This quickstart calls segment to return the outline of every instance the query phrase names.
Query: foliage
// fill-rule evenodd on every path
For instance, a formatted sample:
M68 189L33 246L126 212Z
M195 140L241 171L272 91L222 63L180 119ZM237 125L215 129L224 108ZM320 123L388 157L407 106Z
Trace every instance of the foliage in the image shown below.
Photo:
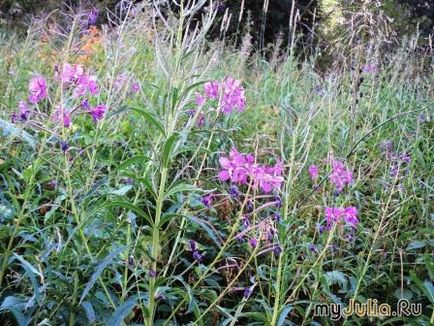
M135 5L125 1L121 11L111 17L108 27L96 28L87 9L76 12L67 10L33 21L24 39L11 32L0 37L0 117L0 324L105 325L137 324L156 325L272 325L335 324L327 317L314 316L314 304L364 302L370 298L395 306L401 298L424 305L420 315L385 318L350 316L343 324L432 323L434 319L433 286L434 267L433 254L433 89L432 76L422 73L428 59L403 42L394 51L372 41L368 28L362 42L348 42L339 48L351 55L351 62L340 61L317 72L317 53L303 61L278 51L267 63L259 53L247 54L207 38L218 15L203 2L183 2L176 15L163 15L162 8L147 0ZM377 14L367 6L364 18Z

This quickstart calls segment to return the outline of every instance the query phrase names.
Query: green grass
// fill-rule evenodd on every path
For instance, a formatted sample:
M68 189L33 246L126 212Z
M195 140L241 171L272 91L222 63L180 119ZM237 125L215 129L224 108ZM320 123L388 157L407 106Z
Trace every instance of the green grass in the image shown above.
M419 72L414 55L400 51L388 54L388 61L378 73L366 74L354 99L354 71L344 66L318 73L315 62L301 62L286 56L281 64L273 67L255 54L247 59L235 50L207 42L205 37L183 38L182 27L188 23L187 15L170 29L159 26L151 42L143 31L150 26L145 14L130 21L120 21L117 33L110 30L85 64L97 74L101 91L91 104L104 103L109 109L103 120L95 124L86 113L75 116L72 128L64 128L48 117L57 105L71 106L73 101L54 78L54 64L77 61L78 30L63 37L56 35L43 42L39 39L39 25L33 26L25 40L4 32L0 39L0 129L0 312L0 321L19 324L86 325L154 324L159 325L308 325L333 324L329 317L314 317L315 303L348 303L351 298L363 303L369 298L395 306L400 297L424 306L419 317L361 318L351 315L345 324L364 325L370 321L378 325L411 323L425 326L434 322L433 199L433 115L432 78ZM274 164L279 157L283 162L285 182L278 193L267 196L247 185L239 188L243 194L237 199L229 195L229 184L218 181L219 156L225 156L234 145L241 152L252 152L261 164ZM195 92L202 92L205 81L223 79L226 75L242 80L248 98L246 111L219 117L206 105L206 125L197 126L200 110L191 118L186 112L195 106ZM37 107L47 116L35 116L25 123L9 124L11 114L27 95L28 80L35 72L47 76L50 97ZM357 206L360 222L351 241L340 226L319 233L326 206ZM272 241L283 249L278 256L263 239L255 249L235 238L243 229L242 218L249 213L251 225L267 225L277 230ZM353 183L337 196L328 179L330 155L341 159L353 173ZM412 162L402 165L397 175L390 174L394 162L380 148L385 141L393 142L393 152L410 154ZM141 84L138 95L115 87L116 77L122 73ZM319 187L315 188L306 170L314 163L320 167ZM264 238L265 231L256 226L246 231L246 237ZM195 262L188 241L194 240L204 260ZM215 196L211 209L200 202L203 195L212 191ZM68 141L70 149L65 153L60 149L59 140ZM268 205L279 195L283 206ZM242 297L245 289L251 287L251 297ZM271 220L277 212L282 216L280 221Z

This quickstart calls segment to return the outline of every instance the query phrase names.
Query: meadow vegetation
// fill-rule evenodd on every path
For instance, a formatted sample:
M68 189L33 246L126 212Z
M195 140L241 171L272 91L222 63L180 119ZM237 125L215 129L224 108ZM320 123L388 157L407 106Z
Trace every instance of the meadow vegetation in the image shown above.
M420 53L413 38L404 39L392 49L383 45L387 29L363 25L342 35L338 49L343 56L325 66L318 52L300 59L292 49L281 49L277 41L266 59L254 49L247 30L240 48L233 47L230 39L213 42L206 37L218 11L205 1L182 1L177 15L163 14L152 0L134 5L123 0L103 27L94 25L96 13L80 10L54 13L33 21L25 37L5 31L0 36L0 288L0 325L342 325L429 325L434 322L433 197L434 142L432 53ZM314 315L314 304L364 302L370 298L394 307L400 298L424 306L420 316L352 317L336 322ZM199 10L203 16L199 24L195 17ZM363 40L353 38L362 30Z

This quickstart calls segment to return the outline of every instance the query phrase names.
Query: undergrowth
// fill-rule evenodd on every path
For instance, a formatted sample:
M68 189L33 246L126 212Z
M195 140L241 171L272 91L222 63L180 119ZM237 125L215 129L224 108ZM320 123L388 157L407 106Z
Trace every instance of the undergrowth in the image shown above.
M356 56L360 70L345 64L317 71L315 57L301 62L289 54L275 56L276 62L267 62L247 48L237 51L228 43L211 43L205 38L216 13L203 2L181 5L179 16L165 16L150 1L135 6L124 2L110 17L111 26L100 29L89 23L89 12L53 13L31 25L25 40L7 33L1 34L0 57L0 119L0 319L3 324L72 325L110 325L133 324L160 325L308 325L335 324L329 317L315 316L314 304L360 302L372 299L395 306L401 298L424 306L419 316L359 317L354 315L335 323L360 325L372 322L378 325L411 323L424 326L434 322L433 199L433 102L432 76L421 73L412 51L396 50L383 57ZM196 25L196 11L204 13L201 25Z

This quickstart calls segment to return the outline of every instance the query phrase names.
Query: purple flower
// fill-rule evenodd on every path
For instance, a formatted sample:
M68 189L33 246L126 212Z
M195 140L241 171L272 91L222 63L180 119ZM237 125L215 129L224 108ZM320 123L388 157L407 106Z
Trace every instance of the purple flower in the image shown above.
M401 161L406 164L409 164L411 161L411 156L409 154L405 153L401 153L400 156Z
M65 128L69 128L71 125L71 117L69 113L64 113L63 116L63 120L62 118L63 124L63 125Z
M197 248L196 242L193 240L189 240L188 243L188 250L192 252L193 259L199 262L202 261L203 257L199 252Z
M79 80L86 75L84 66L79 64L74 64L72 65L68 63L64 63L62 67L62 69L59 74L58 68L59 67L55 66L56 74L56 79L60 80L62 82L67 85L76 83Z
M282 206L282 201L280 197L281 196L276 196L275 199L275 204L277 208L281 208Z
M89 12L87 18L89 26L90 25L95 25L97 21L99 13L98 8L97 10L94 6Z
M27 121L30 114L30 111L26 102L22 101L20 101L18 105L18 107L19 111L12 114L11 119L12 123L16 123L14 122L19 121L23 122Z
M278 162L275 167L258 166L253 169L252 177L254 181L253 184L253 188L256 189L260 188L264 193L268 193L274 190L279 190L284 180L281 174L281 169Z
M280 255L282 252L283 251L281 247L279 246L281 245L275 245L273 248L273 250L276 255Z
M358 212L356 207L351 206L346 208L342 207L332 208L334 207L329 207L325 208L325 215L327 224L326 227L327 230L330 230L334 224L343 223L353 227L357 227L359 221L357 216Z
M115 79L113 85L115 88L119 90L120 89L126 84L127 80L127 75L124 73L120 73Z
M205 95L210 99L218 99L219 95L219 83L216 81L212 81L214 82L209 82L205 83L204 87Z
M254 207L253 202L249 199L246 204L246 209L247 213L252 213L254 209Z
M254 288L251 287L247 288L244 290L243 297L246 299L248 299L251 295L253 293L253 289Z
M96 81L96 76L90 76L87 81L87 88L90 94L93 95L97 95L99 93L99 89L97 84Z
M61 107L57 107L53 114L53 120L63 125L63 127L68 128L70 127L72 123L70 113L69 111L64 109Z
M195 115L196 111L195 109L189 109L186 114L190 117L193 117Z
M249 241L249 243L252 248L256 248L256 247L258 243L257 239L255 238L251 238Z
M345 208L343 213L344 221L354 227L358 225L359 221L357 216L358 214L357 208L352 206L350 207Z
M102 119L103 119L104 115L106 111L106 106L102 104L101 104L94 107L89 111L88 111L89 113L92 117L94 122L96 122Z
M19 117L18 113L17 112L13 112L10 117L11 121L11 123L15 123L20 120Z
M88 99L84 99L81 104L81 105L84 110L90 110L91 108L91 107L89 103Z
M99 93L99 89L96 80L97 80L96 76L89 76L86 74L84 74L77 79L77 85L73 93L74 97L80 97L86 95L86 93L90 93L92 95L96 95Z
M281 216L279 212L276 212L273 216L273 220L276 222L280 222L281 220Z
M206 207L211 208L213 203L213 200L214 198L212 194L207 194L209 195L203 196L201 202L202 200L202 202Z
M223 96L221 105L223 113L227 114L231 113L235 109L240 112L244 111L246 104L246 100L243 86L241 85L241 81L234 79L230 77L227 77L222 84L223 88Z
M195 241L193 240L189 240L188 242L189 250L192 251L196 251L197 247Z
M393 163L390 168L390 174L392 177L396 177L398 175L399 171L399 165L394 163Z
M29 84L29 98L28 98L30 103L34 104L39 102L47 97L47 89L46 80L40 75L36 75L31 78Z
M221 157L219 161L222 168L218 176L220 181L230 181L236 184L248 184L249 179L253 181L253 188L256 189L260 188L265 193L280 189L281 185L284 180L281 175L283 171L282 163L278 162L273 166L263 166L255 163L255 157L251 154L244 154L240 153L234 148L230 150L229 157Z
M238 233L235 237L235 238L239 243L243 243L245 240L243 233Z
M319 170L317 166L316 165L312 165L308 168L308 172L311 178L311 179L315 181L318 178L319 174Z
M240 193L240 192L237 186L235 185L231 185L228 192L230 196L233 196L231 197L235 198L239 197Z
M377 65L375 64L365 64L362 68L362 72L369 74L374 74L379 72L379 69Z
M157 276L157 272L153 269L150 269L149 272L149 277L154 278Z
M194 261L195 260L199 262L203 260L203 256L197 251L194 251L193 254Z
M393 150L393 142L390 140L384 140L380 145L380 149L387 154L390 154Z
M137 82L133 82L131 85L131 92L135 94L139 92L140 90L140 84Z
M308 247L311 252L317 253L318 251L317 247L313 244L309 244L309 245Z
M73 82L75 73L75 70L73 66L68 63L64 63L62 67L62 72L61 70L60 76L57 72L58 68L56 68L56 77L60 79L61 81L65 83L69 83Z
M276 231L272 226L271 224L265 224L263 228L263 234L262 239L264 239L267 243L271 243L273 241L274 235Z
M243 228L248 228L250 225L250 220L248 216L243 216L241 219L241 224L245 227Z
M346 185L349 185L352 181L352 172L348 169L345 167L343 163L337 160L333 159L332 162L332 172L330 176L329 175L329 180L334 184L338 193L340 193Z
M60 146L62 151L65 152L69 149L69 145L67 141L60 141Z
M203 127L205 125L206 121L205 115L202 113L201 112L198 116L196 123L198 127Z
M58 181L55 179L51 179L53 180L49 181L48 186L52 189L56 189L58 186Z
M196 100L195 100L198 107L202 107L205 103L206 102L206 98L202 95L200 93L196 93Z

